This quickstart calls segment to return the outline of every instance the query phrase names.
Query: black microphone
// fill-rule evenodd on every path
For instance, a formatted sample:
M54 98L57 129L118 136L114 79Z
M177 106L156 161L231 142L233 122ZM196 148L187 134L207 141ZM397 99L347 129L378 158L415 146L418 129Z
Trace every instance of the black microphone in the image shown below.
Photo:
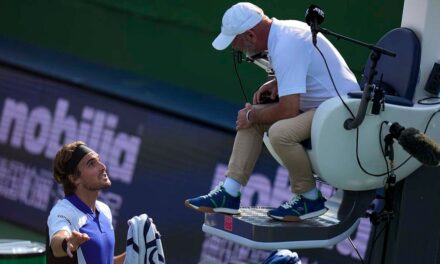
M316 46L317 39L316 38L319 31L319 25L324 21L325 15L324 11L318 7L317 5L311 4L307 10L306 8L305 18L305 22L309 25L311 29L312 35L313 44Z
M423 164L429 166L440 166L440 145L434 141L425 134L414 128L406 128L402 127L399 123L393 123L389 130L391 135L398 140L398 142L403 148L406 151Z

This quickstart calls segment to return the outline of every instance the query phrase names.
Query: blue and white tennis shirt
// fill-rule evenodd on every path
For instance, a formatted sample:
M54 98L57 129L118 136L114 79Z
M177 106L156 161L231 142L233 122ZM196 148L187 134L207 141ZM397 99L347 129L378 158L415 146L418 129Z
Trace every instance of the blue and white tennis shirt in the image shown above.
M112 217L110 209L107 205L97 200L95 213L83 202L75 195L71 195L59 201L52 209L48 218L49 237L51 241L54 234L61 230L64 230L70 233L74 230L79 232L88 234L91 239L80 246L77 251L77 255L76 263L113 263L115 242L114 231L112 225Z

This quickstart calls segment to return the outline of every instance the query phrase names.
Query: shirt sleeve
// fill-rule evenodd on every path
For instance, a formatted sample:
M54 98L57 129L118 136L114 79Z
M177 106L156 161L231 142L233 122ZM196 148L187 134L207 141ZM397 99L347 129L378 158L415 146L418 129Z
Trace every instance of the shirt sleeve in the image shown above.
M72 215L68 208L66 208L57 204L57 205L53 207L50 213L47 221L49 236L49 241L51 241L54 235L58 232L62 230L67 231L70 235L71 233L73 228L72 223Z
M304 39L296 39L292 36L287 36L277 44L272 57L272 61L278 85L278 93L280 97L288 95L306 93L306 84L307 74L311 58L311 44L306 43Z

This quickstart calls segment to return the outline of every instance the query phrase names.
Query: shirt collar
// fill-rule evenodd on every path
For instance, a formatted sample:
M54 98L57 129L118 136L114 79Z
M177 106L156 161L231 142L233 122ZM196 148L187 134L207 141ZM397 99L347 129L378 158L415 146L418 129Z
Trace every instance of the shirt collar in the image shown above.
M90 214L94 215L94 212L82 201L79 198L76 194L72 194L74 195L66 196L65 199L66 199L71 203L77 208L81 211L86 214Z

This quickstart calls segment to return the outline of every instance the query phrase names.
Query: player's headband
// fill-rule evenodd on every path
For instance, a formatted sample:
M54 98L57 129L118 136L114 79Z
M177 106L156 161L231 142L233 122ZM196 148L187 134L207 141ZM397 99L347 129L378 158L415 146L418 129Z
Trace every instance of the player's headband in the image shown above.
M81 160L84 156L91 152L93 152L93 150L89 148L85 145L80 145L76 147L72 154L72 156L66 165L68 172L73 172L76 167Z

